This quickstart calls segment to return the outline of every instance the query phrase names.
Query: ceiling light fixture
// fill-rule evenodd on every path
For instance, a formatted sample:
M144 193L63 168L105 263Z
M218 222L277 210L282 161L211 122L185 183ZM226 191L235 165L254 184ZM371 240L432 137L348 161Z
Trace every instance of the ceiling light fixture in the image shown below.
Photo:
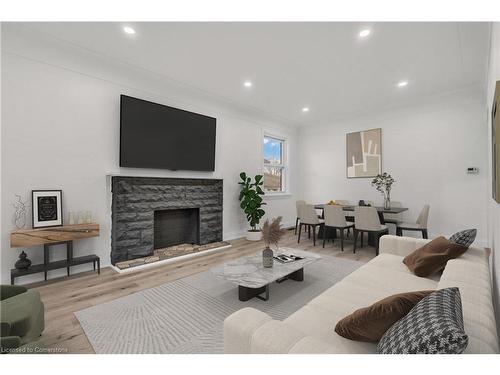
M124 25L123 30L126 34L132 35L135 34L135 30L131 27L129 26L125 26Z
M406 86L408 85L408 81L404 80L399 82L398 82L397 86L401 88Z
M365 30L360 31L358 35L359 35L360 38L364 38L368 37L371 33L371 30L367 29L363 29Z
M302 112L307 113L305 112L309 112L309 107L303 107L302 110Z
M247 80L248 81L246 81L243 83L244 87L249 88L253 86L253 83L252 82Z

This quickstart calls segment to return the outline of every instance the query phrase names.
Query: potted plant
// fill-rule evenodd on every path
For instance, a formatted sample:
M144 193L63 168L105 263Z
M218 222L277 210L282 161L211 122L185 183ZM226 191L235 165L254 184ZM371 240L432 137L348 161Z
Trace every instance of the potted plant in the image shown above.
M389 209L390 207L390 192L393 185L395 181L391 175L385 172L378 175L372 180L371 185L375 187L379 192L381 192L384 198L384 208Z
M273 258L273 250L269 247L272 245L278 246L279 241L286 232L286 229L281 228L281 221L283 217L279 216L270 223L268 219L265 222L262 229L262 234L264 242L266 246L262 253L263 257L263 267L269 268L273 266L274 259Z
M261 231L257 227L261 218L265 215L265 211L261 207L267 204L263 202L262 195L266 194L262 191L263 181L263 175L255 175L253 183L251 178L247 176L245 172L241 172L240 177L241 181L238 183L241 187L239 198L241 208L245 214L251 228L247 232L247 239L251 241L259 241L262 237Z

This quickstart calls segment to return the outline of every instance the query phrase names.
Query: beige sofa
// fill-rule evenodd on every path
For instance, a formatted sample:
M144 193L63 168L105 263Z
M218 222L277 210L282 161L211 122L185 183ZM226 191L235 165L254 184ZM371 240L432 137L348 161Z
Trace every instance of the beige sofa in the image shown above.
M465 353L499 353L499 348L492 299L492 289L490 276L488 255L484 249L470 247L460 258L449 261L440 278L423 278L413 275L402 262L403 257L424 244L427 240L386 235L380 239L380 255L358 269L314 299L283 321L274 320L266 314L253 308L245 308L230 315L224 322L224 353L377 353L377 344L349 340L337 335L334 330L337 321L359 308L367 306L385 297L396 293L420 290L438 289L455 286L459 288L462 300L465 330L469 337L469 343Z

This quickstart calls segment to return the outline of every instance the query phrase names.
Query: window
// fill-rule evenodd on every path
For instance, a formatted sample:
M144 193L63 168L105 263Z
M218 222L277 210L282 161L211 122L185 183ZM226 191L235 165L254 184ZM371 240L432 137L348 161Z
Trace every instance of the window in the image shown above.
M263 139L263 158L264 180L264 190L267 192L285 192L286 165L285 161L286 153L285 140L265 135Z

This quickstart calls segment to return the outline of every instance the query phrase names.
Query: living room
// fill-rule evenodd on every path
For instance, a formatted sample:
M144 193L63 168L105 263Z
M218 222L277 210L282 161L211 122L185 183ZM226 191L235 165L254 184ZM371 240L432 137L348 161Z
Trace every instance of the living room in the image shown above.
M499 319L498 250L500 239L500 127L494 104L500 99L500 25L491 18L439 22L397 22L340 20L328 22L235 22L199 22L97 21L76 22L62 15L59 22L1 21L1 107L2 353L191 354L298 354L449 353L498 354ZM421 321L425 303L438 305L439 316L424 315L434 328L412 325L412 319ZM403 311L396 318L388 316L396 304ZM401 332L419 331L409 339Z

